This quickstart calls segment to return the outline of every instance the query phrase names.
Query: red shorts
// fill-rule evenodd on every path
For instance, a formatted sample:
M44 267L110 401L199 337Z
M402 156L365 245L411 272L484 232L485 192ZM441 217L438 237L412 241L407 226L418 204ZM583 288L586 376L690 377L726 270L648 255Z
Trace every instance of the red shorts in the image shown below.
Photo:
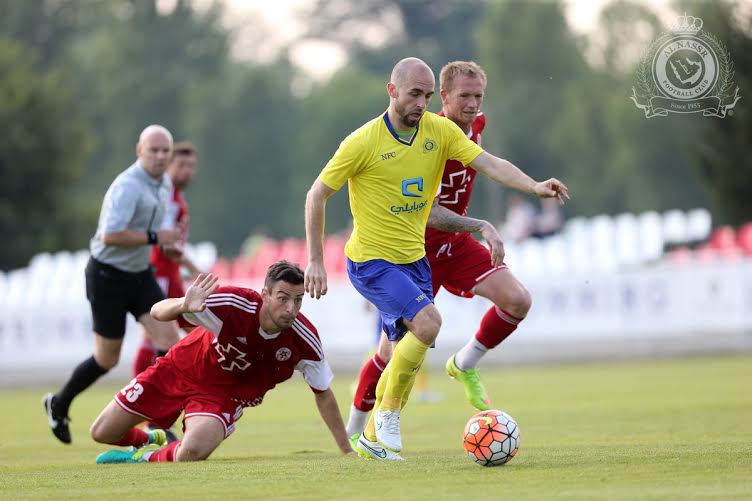
M155 266L154 274L157 282L167 298L176 298L183 297L185 293L183 282L180 272L180 267L176 265L177 266Z
M461 297L473 297L474 295L472 291L477 285L494 272L508 267L504 264L497 266L493 266L490 252L485 246L478 242L469 234L461 234L450 242L443 245L438 249L427 249L427 255L431 267L434 298L440 287L444 287L448 292Z
M218 419L224 428L226 439L235 429L235 423L243 415L243 407L236 401L228 397L211 393L205 389L190 383L174 366L168 357L160 357L156 364L151 366L128 383L113 399L126 412L139 416L165 429L171 427L184 410L183 431L185 430L185 420L193 416L209 416Z
M155 278L158 284L167 298L179 298L185 296L185 291L179 266L162 266L158 264L155 267ZM196 328L181 316L177 320L179 327L187 331Z

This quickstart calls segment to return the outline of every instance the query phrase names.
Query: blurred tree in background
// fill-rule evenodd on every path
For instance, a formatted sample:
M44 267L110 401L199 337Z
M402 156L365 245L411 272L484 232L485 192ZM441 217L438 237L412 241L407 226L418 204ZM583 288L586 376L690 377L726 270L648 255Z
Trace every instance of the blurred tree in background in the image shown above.
M625 96L629 95L634 82L634 70L642 52L665 29L650 10L639 4L627 1L617 1L606 6L600 16L597 34L601 40L600 64L591 65L589 81L583 83L582 99L568 110L571 115L581 117L581 122L569 122L566 115L559 117L560 127L554 137L556 151L579 150L580 155L567 156L567 161L579 162L570 172L578 193L586 193L585 198L574 200L570 210L588 216L604 212L663 210L674 208L687 209L711 204L709 194L692 167L691 147L707 125L702 116L672 114L659 120L647 120ZM590 140L580 135L585 130ZM593 189L594 179L598 179L597 188Z
M694 13L703 19L703 28L717 36L724 42L733 62L735 73L733 79L743 99L731 110L732 116L711 121L704 136L694 144L692 150L696 159L697 170L705 180L719 208L722 220L732 224L739 224L752 219L752 114L749 104L752 100L752 17L737 19L732 15L741 2L713 4L695 1L678 3L680 7ZM730 89L732 96L735 89Z
M407 1L383 0L364 0L357 2L346 3L336 0L314 0L313 17L308 20L308 37L336 42L345 48L350 59L357 62L358 66L381 79L387 78L396 61L409 55L421 58L437 71L449 61L467 58L475 52L475 30L478 23L485 16L489 3L483 0L411 0Z
M310 162L295 164L305 136L298 132L300 110L291 93L292 70L287 64L280 64L273 67L233 67L226 70L222 81L209 88L197 90L187 104L188 115L182 123L186 136L197 143L199 150L199 171L190 198L193 232L197 237L217 242L227 255L236 255L249 233L262 231L276 237L287 235L302 218L303 198L291 196L295 177L316 178L312 173L298 173L301 167L310 167Z
M0 3L0 32L3 36L35 50L36 66L46 70L57 66L70 48L70 44L84 33L94 27L97 18L101 13L101 2L90 0L73 1L69 0L54 1L36 0L9 0Z
M78 185L80 198L94 197L94 205L99 205L107 187L118 173L135 161L135 147L140 131L148 124L159 123L171 130L177 141L185 136L183 124L194 111L186 109L187 97L195 86L204 85L219 88L227 63L227 34L219 29L217 18L219 11L216 7L198 15L186 1L178 1L170 14L159 13L153 0L116 0L98 4L106 6L100 10L94 28L75 40L62 62L65 68L74 68L82 110L96 127L97 146L87 163L85 180Z
M56 72L43 72L34 67L36 52L16 43L0 37L0 130L0 225L4 239L0 252L0 267L5 268L24 266L35 253L64 248L79 248L83 244L72 237L78 224L75 206L69 203L68 190L80 178L89 146L85 133L85 125L73 111L72 91L61 74Z
M706 29L722 39L732 56L742 100L725 120L684 114L647 120L629 99L640 52L664 29L653 10L631 0L615 0L602 10L596 29L587 35L577 35L568 26L562 1L543 2L463 0L368 0L350 3L333 0L312 0L302 39L333 41L345 49L349 62L328 80L313 82L303 94L294 82L306 77L290 63L289 49L268 64L241 62L230 56L235 34L223 25L224 4L177 0L166 7L156 0L6 0L0 4L0 171L4 181L0 191L0 229L12 238L0 253L0 270L24 265L34 253L44 250L85 248L94 231L101 201L109 182L135 159L134 147L140 130L151 122L165 124L178 139L189 139L200 147L200 171L187 196L192 208L192 240L214 240L223 255L236 256L242 241L253 231L276 237L303 237L303 206L306 191L344 136L388 107L385 85L394 62L405 56L419 56L437 72L448 60L472 59L484 66L490 78L484 109L489 120L483 144L492 152L515 162L536 178L556 176L568 182L574 198L566 209L570 216L703 206L713 208L717 222L739 223L751 215L752 171L750 156L750 111L744 100L752 99L752 25L734 15L740 8L732 2L679 2L678 9L704 18ZM503 215L504 190L482 178L470 213L498 222ZM328 234L350 227L350 217L344 192L332 199L327 216ZM252 23L242 29L254 31L261 42L268 31ZM430 109L441 108L437 95Z
M577 184L570 181L575 164L573 159L563 157L557 148L549 146L558 132L557 119L566 117L585 102L587 95L579 90L583 84L590 81L590 73L577 40L569 30L565 18L561 2L530 2L505 1L494 3L477 29L478 59L486 70L489 81L484 107L487 117L487 127L483 136L487 150L517 164L532 177L542 179L555 176L569 182L574 196L577 192ZM487 199L485 206L487 211L498 211L500 206L489 201L500 197L501 189L485 180ZM587 141L589 146L597 138L589 137ZM491 213L487 212L483 215L495 219Z

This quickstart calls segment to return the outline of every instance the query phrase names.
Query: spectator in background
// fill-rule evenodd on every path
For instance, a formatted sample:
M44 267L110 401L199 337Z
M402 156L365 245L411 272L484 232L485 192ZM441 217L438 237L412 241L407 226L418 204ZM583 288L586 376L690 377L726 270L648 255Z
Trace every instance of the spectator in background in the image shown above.
M555 200L549 199L541 199L541 211L537 216L535 223L535 230L532 236L539 238L545 238L553 235L559 232L563 226L564 220L560 205Z
M165 172L172 156L173 142L171 132L159 125L150 125L143 130L136 145L137 161L115 178L105 195L96 232L90 243L91 257L86 268L86 291L93 317L94 339L93 355L79 364L63 387L56 394L48 393L43 400L49 425L56 438L67 444L71 443L68 414L72 400L118 363L126 325L126 316L129 311L150 333L159 354L164 354L178 339L178 332L174 323L159 322L150 316L151 306L165 298L149 265L150 246L155 245L173 246L181 237L178 229L161 229L167 202L172 189L171 183Z
M510 194L507 205L506 217L501 234L508 240L519 242L524 240L532 235L536 230L536 212L532 203L526 198L517 194ZM554 203L558 204L558 200L554 199Z

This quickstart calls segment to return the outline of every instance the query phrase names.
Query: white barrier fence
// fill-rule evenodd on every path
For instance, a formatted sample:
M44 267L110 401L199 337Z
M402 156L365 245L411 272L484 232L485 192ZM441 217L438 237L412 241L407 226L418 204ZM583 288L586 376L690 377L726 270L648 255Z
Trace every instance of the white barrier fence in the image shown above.
M652 267L606 274L582 274L520 277L533 294L533 309L518 330L490 360L513 362L682 353L745 350L752 350L752 259L740 259L735 261L676 265L663 264ZM84 289L82 254L76 262L78 268L68 277L31 275L22 270L8 274L0 288L4 293L0 300L0 383L20 374L66 375L77 362L90 355L92 346L91 316ZM328 356L334 366L356 367L373 344L376 328L375 313L366 309L365 302L347 281L331 283L330 292L320 301L305 298L303 311L318 328ZM436 301L444 320L436 351L444 355L464 343L475 331L489 303L483 298L461 299L441 291ZM130 364L140 337L137 324L129 317L120 370ZM437 366L444 359L433 355L430 361Z

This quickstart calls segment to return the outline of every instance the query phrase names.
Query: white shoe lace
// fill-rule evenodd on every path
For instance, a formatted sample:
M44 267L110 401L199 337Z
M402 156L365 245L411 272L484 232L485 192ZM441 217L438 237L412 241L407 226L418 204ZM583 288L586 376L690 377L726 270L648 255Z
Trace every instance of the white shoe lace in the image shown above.
M400 435L400 415L398 411L385 411L382 415L382 417L387 434Z

